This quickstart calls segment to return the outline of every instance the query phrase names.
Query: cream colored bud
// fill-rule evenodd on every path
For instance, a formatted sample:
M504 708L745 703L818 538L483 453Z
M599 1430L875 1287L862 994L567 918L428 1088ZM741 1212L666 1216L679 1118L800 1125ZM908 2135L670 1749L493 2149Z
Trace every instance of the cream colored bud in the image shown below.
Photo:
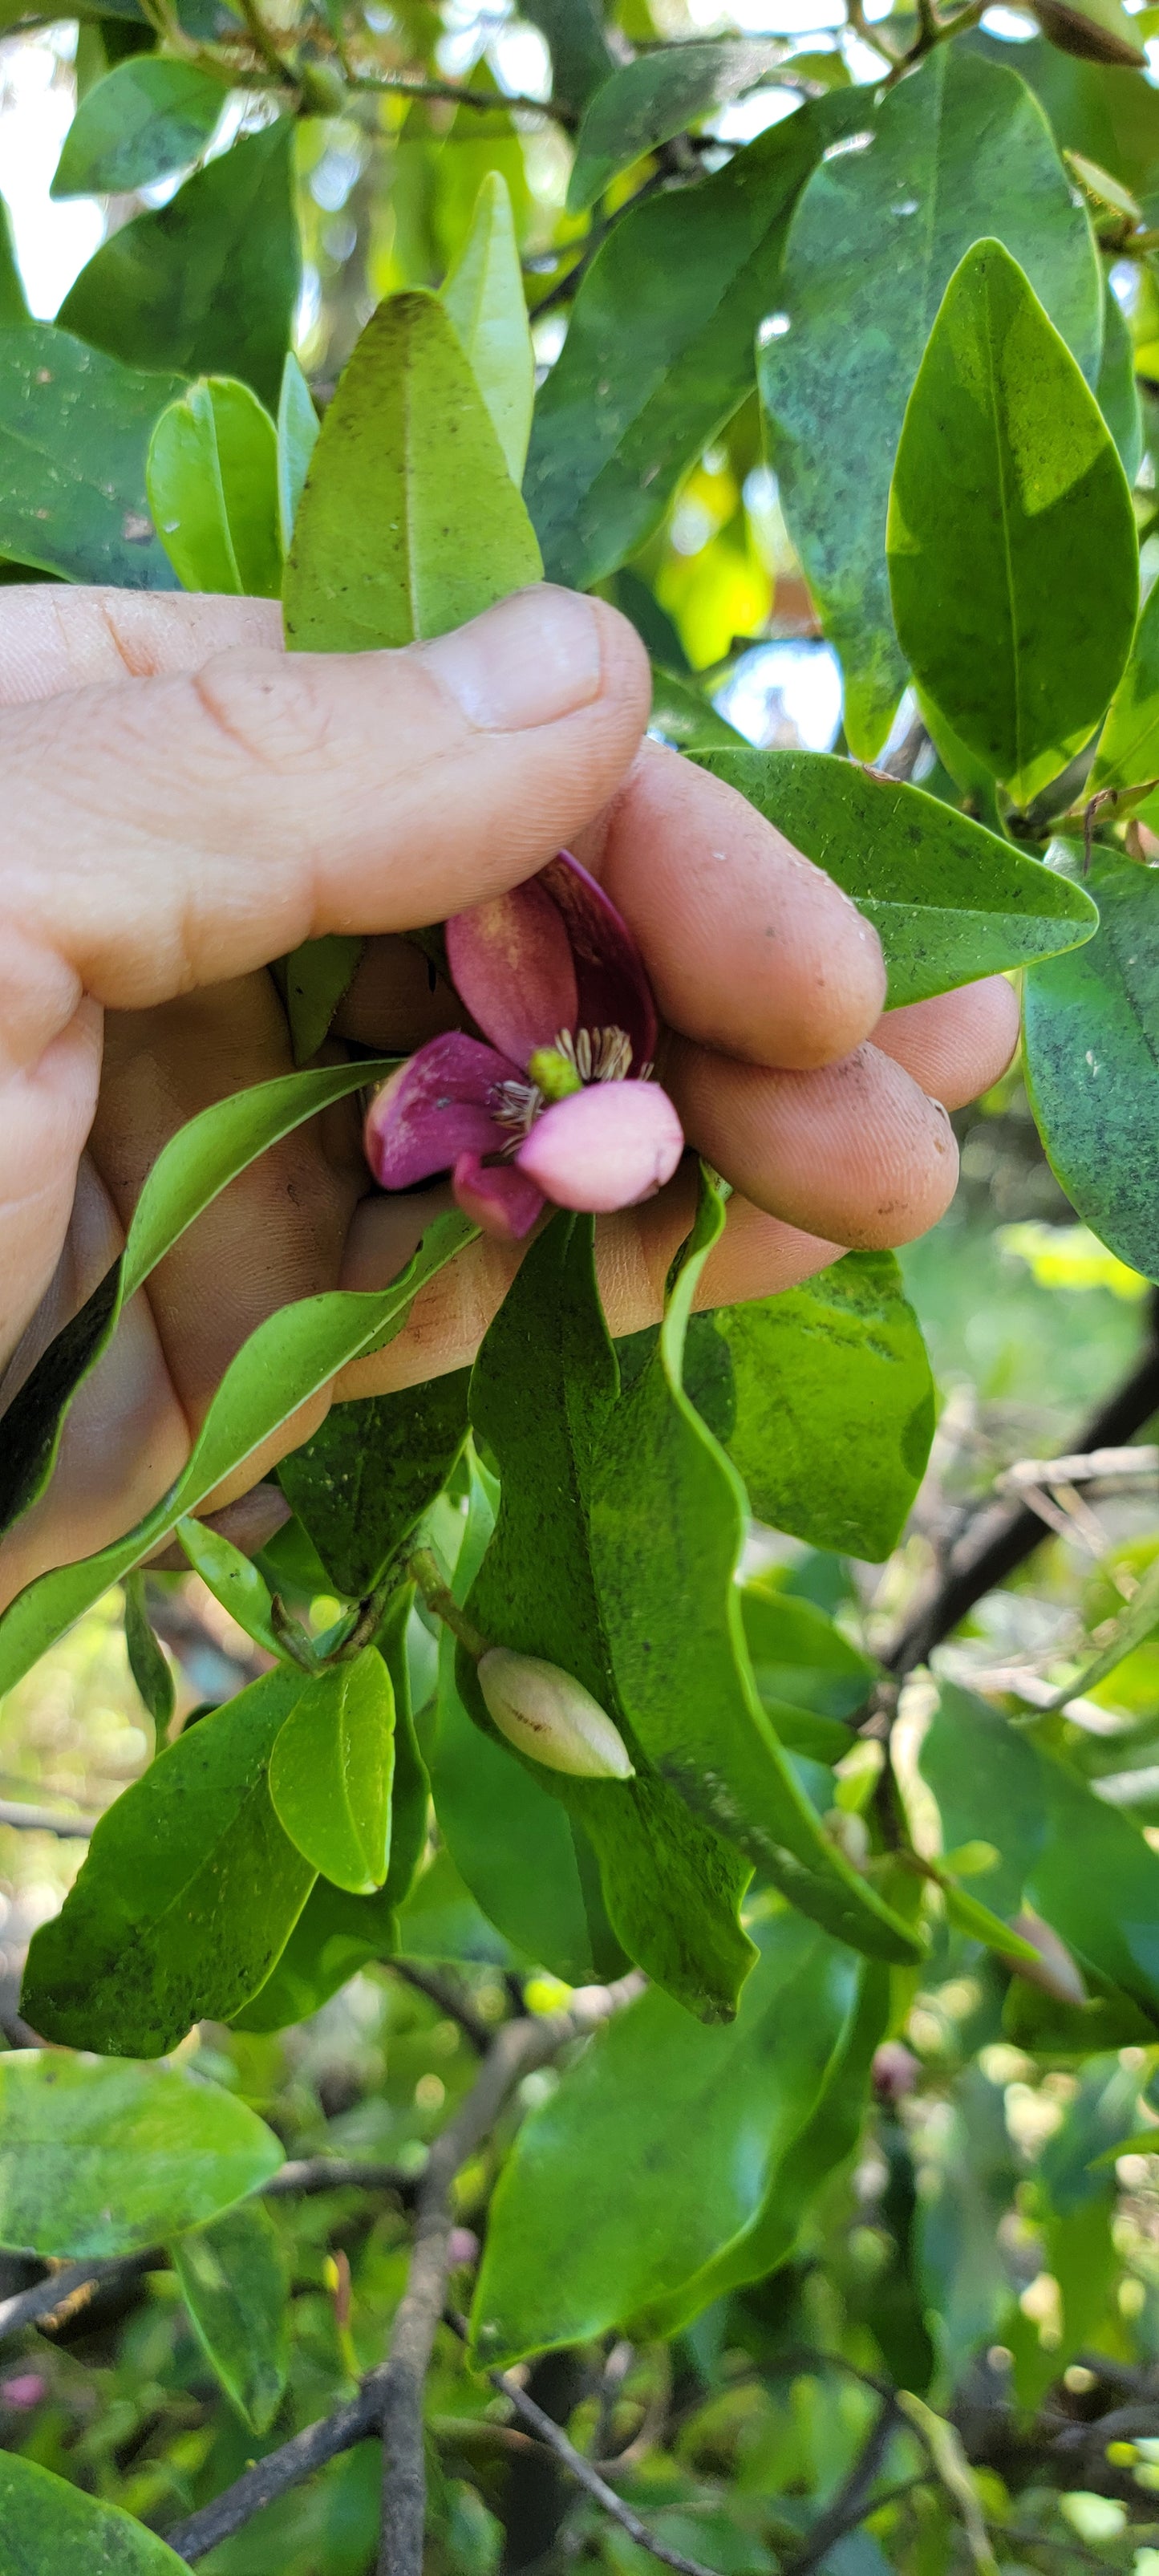
M1063 2004L1082 2006L1088 1999L1086 1987L1078 1966L1069 1950L1054 1930L1029 1909L1024 1909L1015 1919L1011 1928L1038 1951L1037 1963L1018 1957L1011 1957L1008 1963L1017 1975Z
M497 1727L514 1746L544 1766L578 1777L628 1779L635 1771L618 1730L591 1694L575 1679L548 1661L502 1648L490 1648L478 1663L479 1680L486 1706Z

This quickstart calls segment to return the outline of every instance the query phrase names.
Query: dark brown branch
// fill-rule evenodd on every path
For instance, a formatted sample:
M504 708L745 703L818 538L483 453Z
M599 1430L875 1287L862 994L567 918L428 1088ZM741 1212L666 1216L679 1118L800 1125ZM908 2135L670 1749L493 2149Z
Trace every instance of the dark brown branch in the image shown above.
M106 2281L129 2277L164 2260L163 2256L152 2252L128 2258L112 2258L101 2263L83 2262L63 2265L31 2287L0 2302L0 2340L52 2314L67 2303L88 2296Z
M474 2010L469 2000L452 1979L407 1959L393 1958L387 1963L392 1973L437 2006L442 2014L456 2023L479 2055L485 2055L492 2043L493 2033Z

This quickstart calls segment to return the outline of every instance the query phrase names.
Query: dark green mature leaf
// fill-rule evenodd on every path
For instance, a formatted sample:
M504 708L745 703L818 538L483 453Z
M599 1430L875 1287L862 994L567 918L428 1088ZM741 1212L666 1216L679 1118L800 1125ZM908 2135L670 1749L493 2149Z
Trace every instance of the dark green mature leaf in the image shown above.
M552 54L553 98L578 113L599 84L605 79L616 63L603 30L598 0L530 0L521 12L542 32Z
M1159 1213L1155 1185L1155 1142L1159 1117L1159 1065L1156 1060L1156 1032L1159 1027L1159 878L1143 867L1096 848L1087 882L1100 907L1098 936L1074 956L1033 967L1024 992L1025 1068L1031 1104L1051 1164L1080 1216L1123 1261L1149 1277L1159 1278Z
M77 195L130 193L146 187L197 160L216 129L229 92L222 82L192 63L160 56L134 56L117 65L85 95L69 128L49 193L55 199Z
M755 333L777 291L778 264L788 216L821 151L857 116L852 91L811 102L735 155L725 168L696 188L665 194L625 213L595 257L576 295L567 342L538 397L524 488L550 577L582 587L616 568L657 525L682 474L753 387Z
M503 2366L534 2351L587 2341L618 2324L651 2338L655 2311L678 2300L686 2315L705 2302L679 2296L758 2231L783 2161L813 2113L856 2006L860 1974L852 1956L785 1909L759 1925L760 1953L731 2026L706 2030L688 2019L667 1995L651 1991L601 2030L549 2099L525 2120L495 2194L472 2317L473 2341L481 2363ZM738 2278L753 2278L742 2258Z
M1053 321L1091 382L1097 376L1102 344L1102 286L1086 214L1076 203L1040 107L1013 71L969 55L956 44L937 48L907 79L875 98L865 89L853 93L866 148L835 153L817 168L796 209L778 286L778 331L765 339L758 370L786 520L825 626L843 661L846 735L856 754L872 759L884 739L907 673L893 628L884 554L889 481L907 400L946 285L966 250L982 234L997 235L1020 261Z
M1146 80L1124 79L1118 69L1065 54L1042 38L1012 44L979 29L958 40L965 49L1016 70L1041 102L1060 147L1077 151L1122 181L1137 197L1146 196L1159 181L1159 95Z
M701 766L736 788L842 887L879 932L888 972L888 1006L907 1004L1091 938L1098 914L1077 883L1059 877L987 829L921 790L826 753L694 747L693 756Z
M22 2004L33 2028L52 2040L120 2056L154 2057L175 2046L199 2017L229 2018L265 1983L309 1894L315 1873L284 1832L270 1802L267 1768L275 1739L306 1683L303 1674L286 1666L276 1668L176 1740L102 1818L63 1911L34 1935L25 1974Z
M242 377L271 409L276 405L301 275L300 237L292 197L293 122L282 119L245 138L191 177L166 205L133 218L95 253L68 293L59 318L65 329L131 364L169 365L189 375L229 374Z
M222 377L200 380L162 414L152 436L147 464L147 487L153 522L185 590L274 597L280 594L282 560L278 517L277 434L273 420L247 385Z
M389 1395L334 1405L316 1434L279 1466L279 1482L340 1594L352 1599L364 1598L376 1587L387 1565L443 1485L466 1436L469 1372L464 1369Z
M744 746L747 739L720 714L700 689L681 675L653 663L653 694L651 726L679 748L694 753L711 746Z
M283 1828L316 1870L351 1895L368 1895L385 1883L389 1856L394 1755L394 1697L390 1678L381 1656L372 1645L350 1662L336 1664L306 1684L283 1726L270 1757L269 1792Z
M190 2319L216 2375L246 2424L259 2437L270 2428L285 2387L289 2356L289 2274L274 2220L260 2202L245 2202L209 2227L188 2232L173 2248L172 2259Z
M136 1205L124 1251L77 1315L49 1347L5 1414L5 1439L0 1464L0 1531L6 1528L43 1490L55 1459L62 1423L73 1394L108 1344L123 1305L190 1224L233 1178L270 1146L319 1111L390 1070L391 1059L281 1077L220 1100L181 1127L157 1157Z
M158 1746L164 1738L174 1713L176 1693L173 1671L150 1624L144 1590L144 1579L138 1571L127 1576L124 1587L126 1651L133 1679L154 1725Z
M598 1572L594 1517L598 1456L616 1406L617 1368L595 1287L591 1222L560 1214L529 1252L481 1348L471 1384L472 1421L498 1461L502 1491L495 1535L467 1601L471 1619L493 1642L545 1658L576 1678L622 1730L638 1770L630 1781L579 1780L534 1763L503 1746L504 1763L525 1765L540 1788L578 1820L597 1852L607 1917L624 1948L669 1993L706 2019L730 2018L753 1955L736 1914L750 1870L709 1822L699 1820L642 1743L617 1686L606 1582ZM500 1747L469 1659L459 1651L457 1686L470 1715ZM625 1469L638 1549L640 1492L656 1492L643 1454L636 1450ZM679 1579L658 1528L652 1534L666 1587Z
M182 389L181 378L124 366L52 326L21 321L5 306L0 334L0 554L67 579L135 589L170 590L176 586L172 569L152 526L145 491L145 463L151 430L160 412ZM164 364L164 357L150 349L145 363Z
M673 1289L656 1353L598 1430L591 1484L592 1559L600 1618L624 1734L693 1807L764 1867L794 1904L835 1935L874 1956L910 1961L919 1949L907 1927L824 1836L760 1701L745 1647L736 1574L747 1529L746 1497L738 1475L682 1388L684 1338L697 1282L725 1218L721 1188L704 1175L700 1212ZM640 1512L641 1490L649 1496L647 1519Z
M736 1420L727 1444L755 1517L819 1547L878 1561L894 1547L925 1469L934 1426L934 1390L927 1351L892 1252L850 1253L793 1291L718 1312L715 1320L731 1351L736 1389Z
M0 2518L9 2576L40 2576L50 2567L56 2576L170 2576L185 2565L162 2540L117 2506L99 2502L72 2483L20 2455L7 2450L0 2455Z
M1134 348L1129 328L1108 274L1105 284L1105 309L1103 355L1095 392L1129 484L1134 484L1141 462L1143 443L1142 413L1134 365Z
M1159 591L1153 587L1141 609L1130 655L1109 708L1088 783L1088 793L1143 784L1159 775Z
M366 325L325 416L300 502L284 586L286 639L296 649L351 650L398 645L442 634L541 574L534 534L453 324L438 297L415 291L388 299Z
M1086 742L1109 700L1127 659L1138 606L1138 550L1135 518L1123 469L1096 400L1021 269L997 240L976 242L950 280L907 406L891 489L886 545L898 637L919 682L966 746L1025 804Z
M52 2257L103 2258L133 2252L208 2221L262 2185L284 2160L278 2139L244 2102L182 2069L102 2063L42 2049L0 2054L0 2245Z
M577 138L576 153L567 193L568 211L580 214L595 203L619 172L720 105L757 86L785 53L783 42L731 38L686 41L649 52L614 70L589 101Z

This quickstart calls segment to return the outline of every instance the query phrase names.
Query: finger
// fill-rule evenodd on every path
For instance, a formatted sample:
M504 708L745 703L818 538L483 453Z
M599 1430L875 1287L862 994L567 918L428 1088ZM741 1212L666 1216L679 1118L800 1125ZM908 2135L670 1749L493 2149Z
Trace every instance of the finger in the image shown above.
M675 1039L664 1059L663 1079L677 1106L689 1141L757 1206L799 1228L847 1247L878 1248L905 1242L928 1228L945 1211L957 1181L957 1151L947 1115L897 1064L870 1044L812 1074L768 1071Z
M763 1064L806 1069L833 1061L854 1049L871 1031L885 1003L885 973L878 934L828 876L803 856L737 792L666 748L647 742L605 817L578 851L597 873L641 941L663 1019L714 1048Z
M281 649L281 612L277 602L210 594L154 593L30 583L6 589L0 602L0 705L26 704L68 690L197 669L212 653L247 645Z
M938 997L884 1014L873 1034L873 1047L904 1068L923 1090L950 1110L964 1106L1000 1079L1012 1059L1019 1037L1019 1003L1015 991L1003 976L996 976Z
M307 938L334 931L379 932L426 923L520 881L606 801L632 757L648 714L649 672L633 628L603 603L541 585L432 644L354 656L284 655L250 648L214 657L193 675L135 680L4 711L0 726L8 840L0 881L0 908L69 967L75 986L116 1007L136 1009L255 968ZM14 1040L37 1052L56 1031L31 1012Z

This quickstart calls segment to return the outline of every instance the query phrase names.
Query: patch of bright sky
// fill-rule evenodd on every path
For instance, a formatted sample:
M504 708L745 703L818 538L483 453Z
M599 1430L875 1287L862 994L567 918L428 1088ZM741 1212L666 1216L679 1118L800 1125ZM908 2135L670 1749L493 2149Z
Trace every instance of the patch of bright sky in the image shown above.
M38 318L52 318L78 272L102 241L105 227L103 209L93 198L53 202L47 194L76 101L73 68L76 26L58 25L35 35L10 38L0 45L0 191L8 204L17 256L30 308Z

